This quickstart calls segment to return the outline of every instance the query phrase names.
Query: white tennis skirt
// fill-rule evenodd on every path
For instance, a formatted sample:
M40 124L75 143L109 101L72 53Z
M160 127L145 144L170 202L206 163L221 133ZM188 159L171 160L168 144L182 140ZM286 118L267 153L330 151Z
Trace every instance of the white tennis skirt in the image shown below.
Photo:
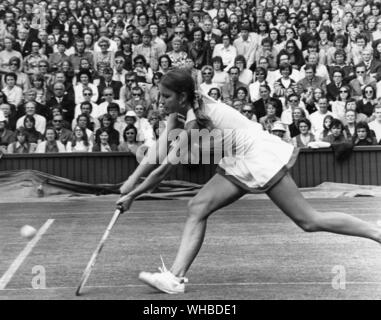
M286 143L276 136L266 132L258 139L251 139L245 146L245 151L235 155L222 158L217 168L217 173L222 175L232 182L250 193L259 193L267 191L280 181L282 178L294 164L297 158L299 150L290 144Z

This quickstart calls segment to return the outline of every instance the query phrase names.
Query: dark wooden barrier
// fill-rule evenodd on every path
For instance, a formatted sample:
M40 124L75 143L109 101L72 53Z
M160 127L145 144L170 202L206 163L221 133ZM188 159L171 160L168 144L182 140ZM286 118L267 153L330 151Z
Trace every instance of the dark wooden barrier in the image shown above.
M77 181L95 184L115 184L124 181L136 168L137 162L134 156L124 153L114 152L116 153L70 153L50 154L4 155L0 162L0 170L12 170L33 169ZM299 187L312 187L324 182L350 183L364 185L381 185L381 147L356 147L350 158L340 163L335 159L335 155L331 149L308 150L301 150L298 159L291 171L291 173ZM214 174L216 165L180 165L171 174L169 179L182 180L200 184L204 184Z

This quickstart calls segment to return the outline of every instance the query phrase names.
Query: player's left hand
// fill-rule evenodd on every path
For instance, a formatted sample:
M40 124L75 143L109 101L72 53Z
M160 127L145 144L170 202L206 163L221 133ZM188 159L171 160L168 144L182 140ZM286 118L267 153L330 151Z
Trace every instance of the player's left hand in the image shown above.
M121 206L123 209L123 211L125 211L129 210L135 198L133 197L129 194L122 196L118 199L117 204L117 206Z

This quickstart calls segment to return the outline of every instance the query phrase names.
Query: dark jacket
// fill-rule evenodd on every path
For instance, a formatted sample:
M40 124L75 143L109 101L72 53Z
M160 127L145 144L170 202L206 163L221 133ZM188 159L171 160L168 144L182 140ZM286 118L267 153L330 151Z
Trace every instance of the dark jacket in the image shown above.
M266 115L266 110L264 101L262 98L254 102L255 114L257 117L257 119L259 119L264 116ZM269 100L270 101L274 101L276 105L276 116L280 118L283 110L282 102L279 99L270 97Z
M119 98L120 90L123 85L122 82L118 81L112 80L109 87L111 87L113 90L114 96L114 100L118 100ZM97 101L97 104L99 104L103 102L104 101L103 94L103 90L107 87L105 82L104 79L101 79L98 86L99 97Z

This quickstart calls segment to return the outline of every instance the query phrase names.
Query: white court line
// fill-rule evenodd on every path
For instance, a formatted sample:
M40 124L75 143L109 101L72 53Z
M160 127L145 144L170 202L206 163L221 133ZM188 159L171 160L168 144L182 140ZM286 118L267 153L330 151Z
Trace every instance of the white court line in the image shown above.
M327 285L331 286L333 282L251 282L237 283L231 282L233 283L207 283L203 284L199 283L187 284L187 286L192 287L203 286L207 287L226 286L259 286L263 285L268 286L278 286L297 285L310 286L323 285ZM106 286L98 285L86 285L86 289L103 289L108 288L112 289L123 288L131 288L148 287L144 284L131 284L129 285L110 285ZM48 287L44 289L34 289L30 287L24 288L12 288L6 289L3 291L14 291L29 290L38 291L61 290L74 290L78 287ZM380 281L371 282L363 281L356 282L355 280L351 282L346 282L346 285L381 285Z
M40 239L54 221L54 219L48 219L43 226L39 229L37 233L31 241L29 241L25 248L21 252L8 269L0 279L0 290L4 290L18 269Z

